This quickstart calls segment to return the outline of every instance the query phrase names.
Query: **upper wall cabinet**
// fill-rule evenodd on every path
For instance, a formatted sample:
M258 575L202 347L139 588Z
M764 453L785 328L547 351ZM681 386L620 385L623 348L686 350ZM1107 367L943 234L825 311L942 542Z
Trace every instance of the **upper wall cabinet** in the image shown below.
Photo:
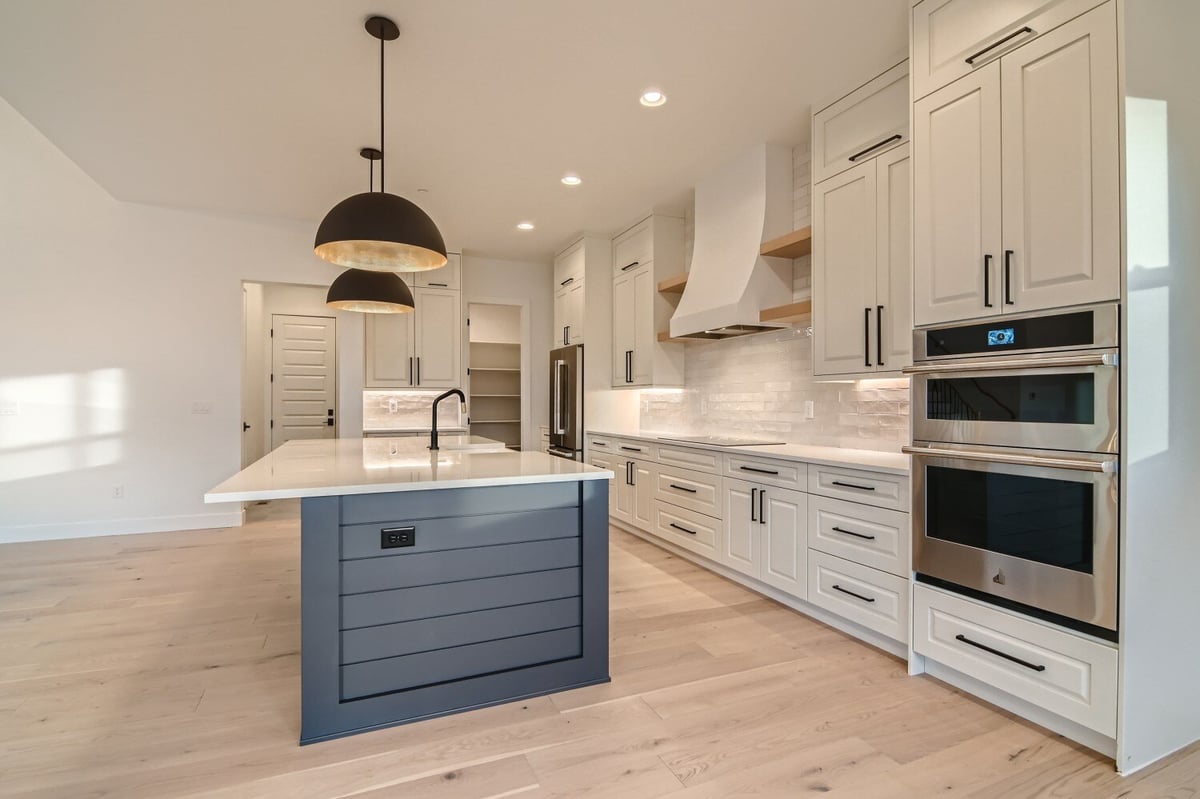
M458 290L461 290L461 256L457 253L447 253L448 260L446 265L438 269L421 272L413 273L410 286L417 286Z
M365 321L365 363L364 386L368 388L448 388L462 386L461 364L462 320L459 291L432 287L418 287L413 289L416 311L406 314L367 314Z
M613 241L612 319L611 356L613 387L681 386L684 381L684 353L682 343L658 341L658 332L668 329L674 307L657 289L658 281L684 273L684 242L683 219L653 215L618 235Z
M923 98L914 104L914 189L913 194L914 324L921 325L1115 300L1120 294L1120 212L1116 6L1111 2L1074 19Z
M912 64L913 98L920 98L980 68L992 60L1028 42L1099 4L1099 0L923 0L912 9Z
M812 142L812 181L818 183L902 144L909 139L909 108L908 63L907 59L849 94L814 114Z
M584 343L585 266L586 262L585 240L581 239L556 256L554 264L554 322L555 346L564 346Z

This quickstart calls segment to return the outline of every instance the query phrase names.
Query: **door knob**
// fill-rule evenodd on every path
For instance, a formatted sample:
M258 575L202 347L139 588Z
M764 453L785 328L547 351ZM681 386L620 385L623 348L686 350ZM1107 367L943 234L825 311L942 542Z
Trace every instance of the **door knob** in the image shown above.
M243 422L242 429L243 432L247 431L251 429L251 425L247 423Z

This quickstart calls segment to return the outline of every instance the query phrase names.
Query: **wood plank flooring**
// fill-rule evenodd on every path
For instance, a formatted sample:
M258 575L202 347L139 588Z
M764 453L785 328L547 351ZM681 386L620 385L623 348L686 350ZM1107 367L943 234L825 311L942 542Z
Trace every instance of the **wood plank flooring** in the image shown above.
M292 501L252 507L245 528L0 545L0 797L255 797L388 799L598 797L697 799L808 796L908 799L945 795L979 797L1192 797L1200 795L1200 747L1194 746L1129 779L1120 779L1106 759L926 677L908 678L901 662L629 535L612 533L612 683L301 748L297 744L299 713L298 505Z

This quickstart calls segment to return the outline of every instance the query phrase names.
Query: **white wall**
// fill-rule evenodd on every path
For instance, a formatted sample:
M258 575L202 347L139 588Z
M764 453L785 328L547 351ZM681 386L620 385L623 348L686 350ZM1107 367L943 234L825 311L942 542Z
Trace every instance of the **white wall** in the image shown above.
M240 469L242 280L328 284L337 270L312 256L313 225L279 220L239 219L119 202L106 193L5 102L0 100L0 240L4 242L0 359L0 541L216 526L235 523L240 516L237 506L205 506L203 492ZM342 402L345 428L361 427L361 404ZM343 365L342 386L362 381L361 357ZM339 332L354 338L355 315L339 314ZM123 498L112 497L116 486L123 488Z
M509 301L528 304L529 311L527 323L530 335L530 347L523 354L522 372L529 377L522 393L529 397L529 412L522 425L522 448L536 451L540 444L539 425L545 424L548 417L548 355L552 345L553 307L552 282L552 263L548 262L513 261L464 254L462 259L463 301L467 306L474 303L502 303Z
M267 439L269 414L267 388L269 384L266 364L268 357L263 345L265 322L263 311L263 283L247 282L242 285L245 301L243 312L244 331L242 377L242 420L251 427L243 433L242 450L242 468L262 457L267 451L268 443Z

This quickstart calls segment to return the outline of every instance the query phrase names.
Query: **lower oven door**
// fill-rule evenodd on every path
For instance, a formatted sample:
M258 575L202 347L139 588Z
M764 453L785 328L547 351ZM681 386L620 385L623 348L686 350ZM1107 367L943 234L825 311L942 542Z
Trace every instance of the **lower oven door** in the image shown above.
M1115 456L946 445L905 447L912 456L914 569L920 574L988 594L1087 625L1113 631L1117 629L1118 543L1118 482Z

